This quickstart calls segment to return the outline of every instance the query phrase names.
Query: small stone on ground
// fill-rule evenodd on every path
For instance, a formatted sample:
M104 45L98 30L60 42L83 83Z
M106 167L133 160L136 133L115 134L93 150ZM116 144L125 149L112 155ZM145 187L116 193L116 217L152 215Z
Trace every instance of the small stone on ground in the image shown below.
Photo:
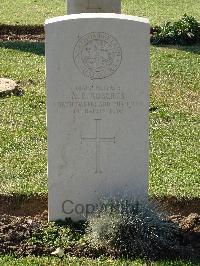
M24 93L21 92L23 92L19 85L14 81L10 79L6 78L0 78L0 96L4 96L13 94L16 95L20 96Z

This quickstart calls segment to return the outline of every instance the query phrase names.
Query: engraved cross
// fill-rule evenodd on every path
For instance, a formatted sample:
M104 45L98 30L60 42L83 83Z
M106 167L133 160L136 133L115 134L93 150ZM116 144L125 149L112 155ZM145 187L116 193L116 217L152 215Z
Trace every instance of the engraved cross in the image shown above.
M115 144L115 137L109 138L101 137L100 134L100 125L101 119L95 119L96 125L96 136L91 138L89 138L81 137L81 145L84 141L89 142L94 142L96 145L96 169L95 173L102 173L101 168L101 152L100 147L101 149L101 143L104 142L111 142Z

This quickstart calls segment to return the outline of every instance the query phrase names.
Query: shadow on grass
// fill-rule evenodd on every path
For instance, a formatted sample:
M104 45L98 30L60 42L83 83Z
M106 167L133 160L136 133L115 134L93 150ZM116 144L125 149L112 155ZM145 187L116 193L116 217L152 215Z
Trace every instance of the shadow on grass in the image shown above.
M35 54L40 56L44 56L45 54L45 47L44 42L38 42L20 41L7 41L5 42L0 42L0 48L10 49L17 50L24 52L27 52Z
M44 26L42 25L14 25L0 24L0 31L2 35L8 35L12 34L19 35L23 35L30 34L35 35L40 34L44 34Z
M35 215L39 215L41 214L48 209L48 202L47 195L33 195L27 196L29 195L16 194L12 194L14 195L0 195L0 215L7 214L7 215L20 216L29 216L34 217Z
M193 53L199 55L200 55L200 43L199 45L191 46L176 46L175 49L180 50L187 52Z
M163 48L174 49L187 52L192 53L199 55L200 55L200 44L196 44L198 45L187 46L173 45L152 45L160 48Z
M32 195L28 196L19 194L7 195L0 194L0 215L5 214L19 216L34 216L40 214L48 209L48 199L47 195ZM166 196L164 197L152 197L148 199L152 202L156 204L159 208L172 214L180 214L186 216L192 213L198 213L200 216L200 198L177 198L174 196Z
M17 50L24 52L27 52L42 56L46 55L45 54L45 46L44 42L39 42L21 41L7 41L3 42L0 42L0 48L10 49ZM161 48L175 49L195 54L200 55L200 46L199 44L197 45L188 46L172 45L152 45Z

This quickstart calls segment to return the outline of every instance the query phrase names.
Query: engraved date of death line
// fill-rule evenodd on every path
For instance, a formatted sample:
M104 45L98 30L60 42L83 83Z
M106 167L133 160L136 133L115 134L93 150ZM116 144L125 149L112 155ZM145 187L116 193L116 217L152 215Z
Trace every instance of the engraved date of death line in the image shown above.
M100 128L101 124L101 119L95 119L96 127L96 132L95 137L81 137L81 144L83 144L83 142L91 142L95 143L96 149L96 169L95 173L99 173L100 174L102 173L101 166L101 143L109 142L116 143L116 137L101 137L100 131L101 132Z

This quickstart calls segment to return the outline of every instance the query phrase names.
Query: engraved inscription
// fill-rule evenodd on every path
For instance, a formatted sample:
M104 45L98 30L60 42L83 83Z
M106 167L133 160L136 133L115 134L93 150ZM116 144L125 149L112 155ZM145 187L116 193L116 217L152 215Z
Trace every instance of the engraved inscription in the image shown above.
M75 46L73 56L74 62L78 69L82 72L84 76L88 77L92 80L97 79L102 79L107 77L115 73L119 67L121 63L122 57L122 50L118 42L114 37L107 33L101 32L93 32L87 34L79 39Z
M89 138L91 137L85 138L87 137L81 137L81 145L84 142L94 142L96 145L96 169L95 173L102 173L101 166L101 161L100 163L101 157L101 143L106 142L111 142L115 144L116 143L115 138L115 137L108 138L104 137L101 137L100 130L100 125L101 119L95 119L96 125L96 135L97 136Z
M123 90L120 86L108 85L101 86L99 85L92 84L90 85L80 85L72 87L70 89L66 96L63 96L62 99L57 101L57 107L60 109L67 109L74 114L86 115L93 114L121 114L130 111L139 104L139 103L134 100L131 95Z

